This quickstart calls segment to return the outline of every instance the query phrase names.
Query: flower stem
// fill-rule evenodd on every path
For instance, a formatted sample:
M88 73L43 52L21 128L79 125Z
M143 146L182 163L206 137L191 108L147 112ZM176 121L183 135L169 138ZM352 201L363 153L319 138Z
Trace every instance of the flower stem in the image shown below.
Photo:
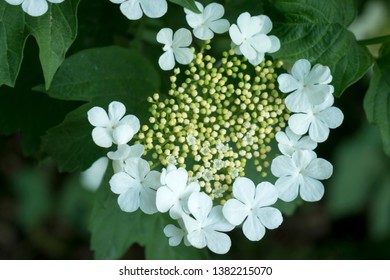
M359 44L364 45L371 45L380 44L388 42L390 42L390 35L384 35L386 36L382 36L369 39L361 40L358 41Z

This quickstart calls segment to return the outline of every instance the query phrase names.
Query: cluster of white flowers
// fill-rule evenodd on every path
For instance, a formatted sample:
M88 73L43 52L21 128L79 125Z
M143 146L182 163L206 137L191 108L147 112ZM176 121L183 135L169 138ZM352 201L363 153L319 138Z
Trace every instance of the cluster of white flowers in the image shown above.
M317 201L321 199L324 193L324 186L319 180L329 179L333 170L332 166L328 161L318 158L314 150L318 143L324 142L329 137L329 129L339 127L343 120L343 114L340 109L332 106L334 102L333 92L334 88L329 84L332 80L330 68L317 63L312 69L309 60L301 59L294 63L290 74L282 74L278 77L279 89L288 95L285 100L286 107L293 113L289 119L286 132L279 132L276 137L281 155L274 159L271 166L271 171L278 179L274 185L278 190L280 199L288 202L294 200L299 195L304 201ZM306 133L310 134L303 137Z
M12 5L22 5L22 8L24 12L31 16L32 16L36 17L41 16L47 12L48 10L48 2L57 4L62 2L65 0L4 0L8 3Z
M184 238L185 245L200 248L208 247L213 253L224 254L230 249L231 241L226 232L230 231L236 226L243 224L243 231L249 240L259 240L265 235L265 228L272 229L276 228L282 223L282 216L279 210L270 206L278 200L278 193L276 189L271 183L263 182L257 186L248 178L238 177L233 184L233 191L234 197L226 202L224 206L219 205L214 206L211 198L202 191L198 182L192 181L186 170L170 164L160 172L150 169L149 163L142 158L144 150L142 145L136 144L129 147L128 143L139 130L139 121L134 115L125 115L125 107L122 103L115 101L109 104L108 113L102 107L94 107L88 111L88 120L95 127L92 131L92 138L96 145L106 148L116 144L116 150L108 152L106 157L98 159L88 170L83 173L83 182L93 188L98 187L107 168L109 160L112 160L114 173L109 182L112 192L118 195L118 204L122 211L133 212L139 209L146 214L163 213L169 212L170 217L177 221L177 225L170 224L165 227L164 232L169 239L169 244L173 246L179 245Z
M222 205L213 205L213 200L204 190L199 182L184 167L177 167L178 161L173 154L167 155L166 166L160 171L151 170L150 163L143 159L144 146L139 144L132 145L128 144L140 130L140 123L136 116L126 114L125 106L119 102L109 103L108 114L103 108L95 107L88 111L88 120L95 127L92 132L92 139L99 147L110 148L113 144L117 145L116 150L108 152L106 157L100 158L83 175L84 182L95 188L99 185L111 159L114 173L109 182L112 192L118 195L118 205L124 212L133 212L139 209L146 214L167 213L176 223L165 226L164 231L171 246L177 246L183 241L186 246L210 249L213 253L223 254L229 251L231 244L230 238L226 233L241 225L243 234L251 241L258 241L264 237L266 229L272 230L280 226L283 220L281 212L272 206L280 199L289 203L299 196L306 201L319 201L324 193L324 187L320 180L328 179L332 173L332 165L326 160L319 158L313 150L328 138L330 130L342 124L343 114L339 109L332 106L334 102L331 72L329 68L318 64L311 68L310 62L302 58L293 65L291 74L281 74L278 78L279 90L287 95L285 105L292 114L288 120L288 126L284 132L280 131L275 135L281 155L272 160L271 171L277 179L275 183L261 182L256 186L254 182L237 171L232 177L232 196L227 198ZM211 3L205 7L196 1L200 14L185 9L187 22L193 29L193 35L202 40L208 40L214 37L214 33L220 34L229 31L235 54L242 55L252 64L256 66L264 60L265 53L272 53L278 51L280 47L279 39L272 35L267 35L272 29L272 21L266 15L252 16L248 13L244 13L239 16L236 24L230 25L228 21L223 19L224 9L221 4ZM192 40L191 30L181 28L175 32L167 27L158 32L157 41L163 45L164 54L159 58L159 65L164 70L170 70L175 67L175 63L190 64L194 57L194 51L190 47ZM149 17L162 16L166 11L166 0L161 0L152 5L147 0L109 0L120 5L122 12L130 19L140 18L144 12ZM224 167L225 162L219 158L212 161L213 167L218 170ZM183 137L192 147L196 142L195 135L189 134ZM202 155L209 154L210 147L206 146L199 149ZM245 135L244 143L252 143L253 135ZM206 169L202 178L207 181L209 177ZM225 147L222 143L217 149L221 149Z

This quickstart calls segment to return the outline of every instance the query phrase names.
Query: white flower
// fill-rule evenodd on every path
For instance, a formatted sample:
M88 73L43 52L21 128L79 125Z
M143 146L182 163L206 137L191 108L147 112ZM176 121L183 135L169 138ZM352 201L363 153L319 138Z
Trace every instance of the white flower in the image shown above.
M151 18L158 18L163 16L167 11L168 6L166 0L152 0L154 1L148 0L109 0L113 3L117 4L121 4L120 7L121 12L130 20L136 20L141 18L144 14Z
M334 91L333 86L328 84L332 81L332 76L329 67L317 64L312 68L310 62L305 59L301 59L295 62L291 70L291 74L282 74L278 77L279 89L285 93L290 93L285 100L286 107L293 112L301 112L306 110L313 105L318 105L324 102Z
M311 140L309 136L303 136L293 133L289 127L287 127L285 132L279 132L275 135L275 139L276 139L278 143L278 147L281 153L288 156L292 156L293 153L298 150L313 150L317 147L317 143L312 140Z
M18 5L22 4L22 8L24 12L31 16L32 16L36 17L41 16L47 12L48 8L48 3L46 2L55 3L60 3L64 1L65 0L4 0L8 3L12 5Z
M272 163L271 168L271 172L277 177L281 177L276 181L275 186L279 193L279 198L284 201L289 202L295 199L299 194L303 200L311 202L320 200L324 193L324 186L319 180L329 179L333 171L332 165L327 161L321 158L317 158L315 152L306 150L304 151L297 151L293 153L291 157L283 155L275 158Z
M240 225L244 220L243 229L244 234L250 241L258 241L265 235L265 228L271 229L275 229L282 223L283 219L281 212L277 209L269 206L275 203L278 198L278 193L274 186L267 182L262 182L255 187L255 185L250 179L243 177L238 177L233 184L233 193L235 198L228 200L223 207L223 213L225 218L233 225Z
M333 95L329 95L327 99L323 103L319 105L309 107L309 108L301 113L293 114L289 119L288 123L290 128L295 134L302 135L309 131L309 135L312 140L318 142L318 143L323 142L329 137L330 128L334 129L341 125L344 117L341 110L333 106L334 100Z
M111 189L115 194L119 194L118 203L121 209L126 212L133 212L140 208L145 214L152 214L157 212L155 200L156 198L156 190L160 185L160 173L156 171L151 171L148 162L139 158L130 158L127 162L125 168L125 172L120 172L113 175L109 182Z
M225 167L225 162L221 159L215 159L213 162L213 167L217 170L219 170Z
M97 160L86 170L81 173L81 182L83 186L92 191L96 191L101 184L102 181L108 166L109 161L107 157L102 157Z
M197 6L201 13L195 13L191 10L185 9L184 10L186 14L186 19L189 25L193 28L193 32L194 36L202 40L208 40L214 38L214 33L221 34L229 30L230 24L226 19L221 19L224 14L224 7L220 4L215 3L211 3L204 8L202 4L198 2L195 2Z
M175 64L175 59L178 63L186 65L190 63L193 59L193 51L189 47L192 41L191 33L188 29L182 28L178 30L173 34L172 29L168 28L163 28L158 32L157 37L157 41L162 44L164 44L163 50L166 52L160 56L159 60L159 64L162 70L170 70L174 68Z
M125 170L126 161L131 158L136 157L134 158L139 158L143 155L144 151L144 146L140 144L136 144L131 146L130 146L126 144L122 145L119 145L116 151L114 152L109 152L107 153L107 157L113 161L112 163L113 167L115 173L120 172Z
M188 233L187 232L185 228L184 222L180 219L178 221L180 227L176 227L175 225L170 224L165 227L163 231L164 231L165 236L168 237L170 246L178 246L184 238L184 243L187 247L191 245L186 237Z
M98 146L107 148L112 146L112 142L119 145L127 144L140 129L140 123L137 117L130 115L123 117L125 115L126 109L122 103L114 101L109 104L108 115L104 109L100 107L93 107L88 112L88 120L95 127L92 132L92 137L94 141Z
M223 254L228 252L231 246L231 241L228 235L222 232L231 231L234 227L224 217L222 213L222 206L218 206L212 207L212 201L209 196L202 192L195 192L190 197L188 201L188 208L193 217L185 214L182 216L186 229L188 233L187 238L191 245L200 249L207 246L212 252L219 254Z
M235 23L230 27L229 32L231 38L236 47L234 49L237 54L243 54L249 61L252 65L257 65L264 60L265 53L272 53L278 51L280 47L280 42L278 38L272 35L270 36L266 35L272 30L272 23L268 16L263 15L251 17L250 13L246 12L240 15L237 20L237 26Z
M183 168L178 168L180 169L170 171L165 177L165 186L161 186L157 191L156 198L156 204L158 211L164 213L168 211L172 219L180 219L183 213L188 213L188 209L187 207L189 196L194 192L200 192L200 185L197 183L192 183L188 184L188 175L187 171Z
M188 136L187 134L186 140L188 144L189 145L191 146L196 145L197 141L195 136L191 134L189 134Z
M162 171L160 179L161 186L166 186L166 176L171 172L178 169L177 168L176 166L172 164L168 164L167 168L163 168Z
M214 176L213 172L209 169L206 169L203 171L202 178L207 182L214 180Z

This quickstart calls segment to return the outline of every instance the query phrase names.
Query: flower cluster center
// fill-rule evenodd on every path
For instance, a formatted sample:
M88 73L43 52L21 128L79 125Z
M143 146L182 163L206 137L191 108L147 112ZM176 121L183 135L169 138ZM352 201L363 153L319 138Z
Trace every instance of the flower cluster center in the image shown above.
M250 163L259 174L263 177L267 176L266 171L270 164L267 156L271 150L270 144L276 133L286 126L286 121L289 116L284 104L284 96L276 90L275 84L277 77L276 69L282 66L281 62L265 61L258 66L254 67L247 63L246 59L235 55L233 50L223 53L222 59L218 61L209 55L205 55L203 51L199 52L184 74L177 68L171 78L171 88L166 96L155 93L149 100L151 104L149 121L151 125L144 125L138 141L144 145L146 153L164 165L173 164L187 169L190 177L190 181L196 181L212 199L218 199L222 204L231 197L231 188L233 180L238 177L247 175L247 167Z

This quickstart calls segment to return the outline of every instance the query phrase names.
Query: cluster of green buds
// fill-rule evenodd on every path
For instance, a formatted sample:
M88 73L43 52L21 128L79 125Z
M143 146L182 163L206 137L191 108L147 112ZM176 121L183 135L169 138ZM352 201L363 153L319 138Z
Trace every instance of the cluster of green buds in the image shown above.
M281 61L274 62L267 60L254 68L244 57L235 55L233 50L224 53L219 61L210 55L206 55L205 51L210 49L210 45L206 45L196 56L183 75L178 67L170 78L171 88L166 96L156 93L147 100L151 103L149 125L143 125L138 142L144 144L146 152L152 160L151 164L155 165L156 161L165 166L171 164L186 168L192 181L197 181L206 193L213 199L218 199L222 204L231 197L232 184L235 178L246 175L246 168L248 164L254 164L257 171L263 177L268 176L266 171L270 164L268 157L271 147L271 142L277 132L286 126L289 114L284 104L284 95L278 91L276 85L277 71L282 65Z

